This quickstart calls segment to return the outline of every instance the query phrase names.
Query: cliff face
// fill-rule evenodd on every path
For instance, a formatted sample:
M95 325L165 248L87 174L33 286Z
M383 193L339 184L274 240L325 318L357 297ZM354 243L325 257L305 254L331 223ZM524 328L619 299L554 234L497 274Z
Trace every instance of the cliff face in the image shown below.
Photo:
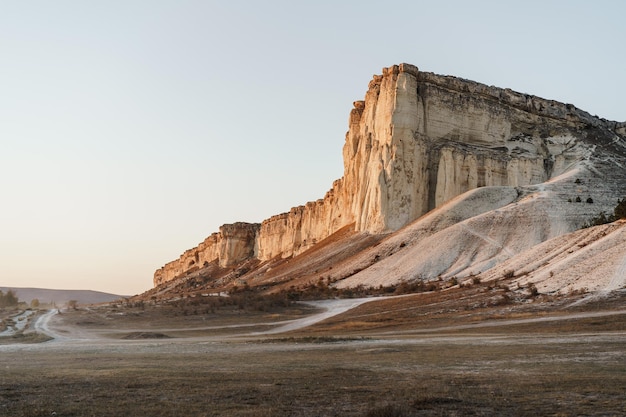
M308 203L304 206L292 208L289 212L274 216L262 222L258 238L258 249L257 256L262 262L278 256L285 257L299 254L343 227L353 222L352 218L346 205L346 198L342 180L336 180L332 188L323 199Z
M241 223L227 224L220 227L220 231L211 235L196 247L186 251L176 260L170 262L155 272L153 280L155 286L203 267L215 262L222 268L227 268L239 263L256 255L256 240L260 224Z
M158 285L216 261L224 269L250 258L266 261L273 258L297 255L343 227L352 224L357 232L381 233L394 231L466 191L482 186L522 186L541 183L565 172L579 162L592 157L595 149L610 146L623 153L625 124L595 118L573 106L461 79L421 72L414 65L402 64L385 69L371 81L364 100L355 102L349 118L349 126L343 151L345 176L335 182L324 198L263 221L261 225L240 223L223 226L199 245L155 272L154 283Z
M561 173L590 154L591 146L583 141L589 133L584 130L594 125L609 130L618 124L603 123L572 106L460 79L419 72L415 66L403 64L386 69L371 82L364 102L356 102L350 118L350 127L344 148L345 188L352 190L351 214L355 216L357 230L375 233L395 230L463 192L481 186L521 186L543 182Z

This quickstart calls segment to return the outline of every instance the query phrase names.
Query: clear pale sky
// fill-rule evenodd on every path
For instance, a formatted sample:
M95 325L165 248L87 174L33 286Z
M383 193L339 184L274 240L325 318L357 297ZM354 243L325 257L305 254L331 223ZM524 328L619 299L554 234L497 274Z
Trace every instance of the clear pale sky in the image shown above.
M223 224L237 221L256 222L322 196L343 173L341 152L352 102L363 98L372 75L381 73L381 68L404 62L415 64L422 70L457 76L568 103L610 120L626 121L626 1L339 1L191 1L187 0L27 1L0 0L0 286L88 289L131 295L151 288L153 271L197 244Z

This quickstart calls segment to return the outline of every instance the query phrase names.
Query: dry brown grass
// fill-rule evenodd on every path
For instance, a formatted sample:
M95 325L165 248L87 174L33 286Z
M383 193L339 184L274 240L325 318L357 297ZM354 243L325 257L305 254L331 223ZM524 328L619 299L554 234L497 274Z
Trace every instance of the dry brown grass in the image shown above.
M523 294L503 289L506 285L495 286L491 283L407 295L403 297L388 299L365 304L307 329L307 333L322 334L330 334L338 332L350 334L376 334L382 332L410 332L414 330L421 332L456 326L469 326L484 323L494 323L488 331L515 333L529 328L533 331L562 332L602 331L608 329L621 331L626 330L626 322L623 315L596 319L558 320L527 324L508 324L504 326L498 326L498 321L508 321L516 319L531 319L569 316L575 313L593 312L625 309L626 291L575 307L569 307L573 302L581 298L581 295L567 296L554 296L542 295L530 300ZM497 302L504 294L510 298L506 303ZM472 328L468 330L454 329L455 332L477 332Z
M85 309L61 314L68 334L73 328L115 337L89 342L50 343L15 347L0 346L0 416L99 416L122 415L178 416L402 416L477 415L520 416L551 415L626 415L623 394L626 390L626 346L624 314L551 321L496 325L500 320L523 319L568 314L567 300L546 300L494 306L479 304L501 290L477 286L463 289L421 294L367 304L308 329L275 336L231 337L257 328L218 328L246 323L260 323L298 317L310 312L296 305L269 313L232 307L212 313L179 313L186 305ZM596 311L602 305L623 309L623 297L580 307L574 312ZM119 340L124 334L136 335L139 328L146 334L164 334L173 338ZM487 324L480 328L436 328L453 325L470 325ZM170 332L157 330L164 326L186 328ZM208 327L198 331L200 323Z
M209 346L197 344L165 345L161 347L116 349L82 347L65 352L57 349L2 353L3 371L0 375L0 415L21 416L94 416L127 415L176 416L365 416L379 410L395 410L407 415L620 415L626 411L623 401L626 370L623 341L600 339L578 343L541 340L520 342L514 339L508 342L468 338L463 341L433 339L409 343L368 340L321 343L283 342L279 344L238 343Z

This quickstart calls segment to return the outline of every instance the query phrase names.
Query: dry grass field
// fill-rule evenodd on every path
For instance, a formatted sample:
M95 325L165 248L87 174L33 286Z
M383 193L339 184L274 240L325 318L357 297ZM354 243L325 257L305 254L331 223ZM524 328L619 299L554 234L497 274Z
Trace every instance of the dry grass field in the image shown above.
M262 334L283 322L316 313L314 309L300 305L255 309L227 305L212 311L180 304L84 307L52 317L50 328L58 338L44 343L0 344L0 416L100 416L123 415L169 416L466 416L584 415L607 416L626 415L626 314L623 294L570 309L571 299L548 300L491 306L480 303L468 288L462 293L421 294L370 302L316 324L287 333Z

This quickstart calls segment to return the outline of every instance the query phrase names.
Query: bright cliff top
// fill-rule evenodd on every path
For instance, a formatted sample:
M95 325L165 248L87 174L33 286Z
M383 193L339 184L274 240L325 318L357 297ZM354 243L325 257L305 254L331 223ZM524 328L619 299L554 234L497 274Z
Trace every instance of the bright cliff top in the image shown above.
M156 271L154 277L155 286L208 268L221 278L220 285L231 283L249 271L275 259L285 259L302 254L336 233L347 230L357 234L386 235L397 231L430 212L473 190L484 188L501 190L496 195L485 191L479 205L492 209L493 199L510 204L517 203L533 191L532 186L541 184L544 189L575 193L573 173L585 172L593 186L577 187L594 205L564 205L552 208L564 219L559 225L533 224L539 237L529 246L575 230L587 219L602 210L610 212L618 195L626 195L623 167L626 163L626 124L596 118L574 106L454 77L423 72L408 63L383 69L382 75L375 75L370 83L364 100L355 102L350 114L343 152L344 174L323 198L267 219L260 224L237 223L223 226L199 245ZM239 268L247 263L240 274L226 278L225 271Z

